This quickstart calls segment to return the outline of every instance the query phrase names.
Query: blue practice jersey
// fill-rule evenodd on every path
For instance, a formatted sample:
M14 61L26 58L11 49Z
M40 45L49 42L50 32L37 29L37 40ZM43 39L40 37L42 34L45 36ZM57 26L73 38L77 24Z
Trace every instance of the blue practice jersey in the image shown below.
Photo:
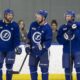
M14 50L16 47L20 45L20 36L19 27L17 23L16 22L6 23L2 20L0 20L0 52L6 52Z
M30 26L30 29L28 33L28 38L30 41L31 48L33 48L38 45L38 44L42 44L40 45L43 46L47 49L50 47L52 40L52 30L49 24L47 23L43 24L45 25L40 25L35 21L36 22L32 22ZM36 51L33 49L32 50L32 54L37 55L41 54L40 53L40 51Z
M59 30L58 30L58 36L57 36L57 39L59 43L63 45L63 51L64 51L64 53L70 53L70 48L72 53L79 52L80 51L80 22L74 22L74 21L73 22L68 22L67 24L64 24L60 26ZM72 36L73 37L71 41L70 40L67 40L64 37L64 33L67 32L68 30L70 30L70 32L73 36ZM77 28L73 30L73 29L70 28L73 26L75 27L76 26ZM71 29L71 30L70 29Z

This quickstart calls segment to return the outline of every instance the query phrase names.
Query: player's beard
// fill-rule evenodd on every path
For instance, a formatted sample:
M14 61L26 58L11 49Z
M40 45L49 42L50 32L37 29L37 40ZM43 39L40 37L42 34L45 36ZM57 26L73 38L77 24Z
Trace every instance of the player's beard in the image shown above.
M9 24L12 20L12 18L9 18L9 20L6 16L5 19Z

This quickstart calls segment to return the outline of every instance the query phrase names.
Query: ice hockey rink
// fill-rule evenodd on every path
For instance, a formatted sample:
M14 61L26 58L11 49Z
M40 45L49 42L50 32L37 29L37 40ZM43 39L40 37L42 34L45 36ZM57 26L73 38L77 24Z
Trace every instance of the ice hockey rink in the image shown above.
M80 0L0 0L0 19L2 19L3 15L3 11L7 8L11 8L14 12L15 13L14 20L18 22L18 21L22 19L23 20L24 20L26 27L27 33L29 29L29 27L31 22L35 20L34 13L35 15L36 11L40 10L41 9L45 9L47 10L49 14L47 20L49 23L50 24L52 19L56 19L58 23L58 27L59 26L63 23L65 23L64 18L64 12L67 10L73 10L77 13L76 18L76 19L80 21ZM50 63L49 66L49 80L65 80L64 73L64 71L62 67L62 60L63 46L61 45L51 45L50 49L49 50L50 53L49 58ZM30 75L28 63L29 56L27 56L27 58L24 64L20 73L21 74L14 74L13 76L13 80L30 80ZM20 68L26 55L24 48L24 45L21 45L22 50L22 54L20 55L16 55L16 58L13 70L18 71ZM39 80L41 80L41 72L39 67L38 66L38 71L39 77L38 75ZM4 80L6 80L5 75L5 70L6 72L5 66L5 62L4 64L3 70L4 74L4 77L3 75ZM73 69L73 76L74 80L76 80L75 71L75 69Z
M62 67L62 60L63 46L61 45L51 45L50 49L49 50L50 54L49 52L49 62L50 60L49 69L49 80L64 80L64 71ZM30 75L28 63L29 59L28 61L29 57L28 55L24 64L20 73L21 74L17 74L13 76L13 80L22 80L22 79L26 80L30 80ZM22 54L20 55L16 55L16 58L13 70L15 71L19 71L20 68L26 55L24 47L24 45L19 46L22 48ZM41 72L39 66L38 68L39 80L41 80L41 76L40 78L41 74L40 76ZM75 69L73 72L74 78L75 80ZM5 75L5 63L3 69Z

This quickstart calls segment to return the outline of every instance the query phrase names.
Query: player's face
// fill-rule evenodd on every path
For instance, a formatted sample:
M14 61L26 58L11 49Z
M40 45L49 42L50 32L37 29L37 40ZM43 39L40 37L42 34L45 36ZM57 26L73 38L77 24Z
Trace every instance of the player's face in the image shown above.
M66 15L65 17L66 21L71 21L73 19L71 15Z
M39 23L41 23L43 21L43 17L41 15L37 14L34 16L36 17L36 21Z
M11 22L14 16L13 14L7 13L9 14L4 14L4 18L9 22Z

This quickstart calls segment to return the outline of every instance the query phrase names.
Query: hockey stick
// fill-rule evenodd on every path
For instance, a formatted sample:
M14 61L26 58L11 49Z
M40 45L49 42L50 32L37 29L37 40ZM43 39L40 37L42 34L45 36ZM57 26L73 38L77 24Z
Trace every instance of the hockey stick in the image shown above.
M71 56L72 58L71 46L71 38L70 40L70 80L72 80L72 59Z
M70 40L70 80L73 80L72 75L72 70L73 66L71 65L73 65L72 60L72 51L71 47L72 41L71 43L72 39L70 38L69 42ZM73 37L74 39L74 35L73 33Z
M26 52L26 55L20 68L19 71L12 71L12 74L19 74L21 71L25 62L28 55Z

